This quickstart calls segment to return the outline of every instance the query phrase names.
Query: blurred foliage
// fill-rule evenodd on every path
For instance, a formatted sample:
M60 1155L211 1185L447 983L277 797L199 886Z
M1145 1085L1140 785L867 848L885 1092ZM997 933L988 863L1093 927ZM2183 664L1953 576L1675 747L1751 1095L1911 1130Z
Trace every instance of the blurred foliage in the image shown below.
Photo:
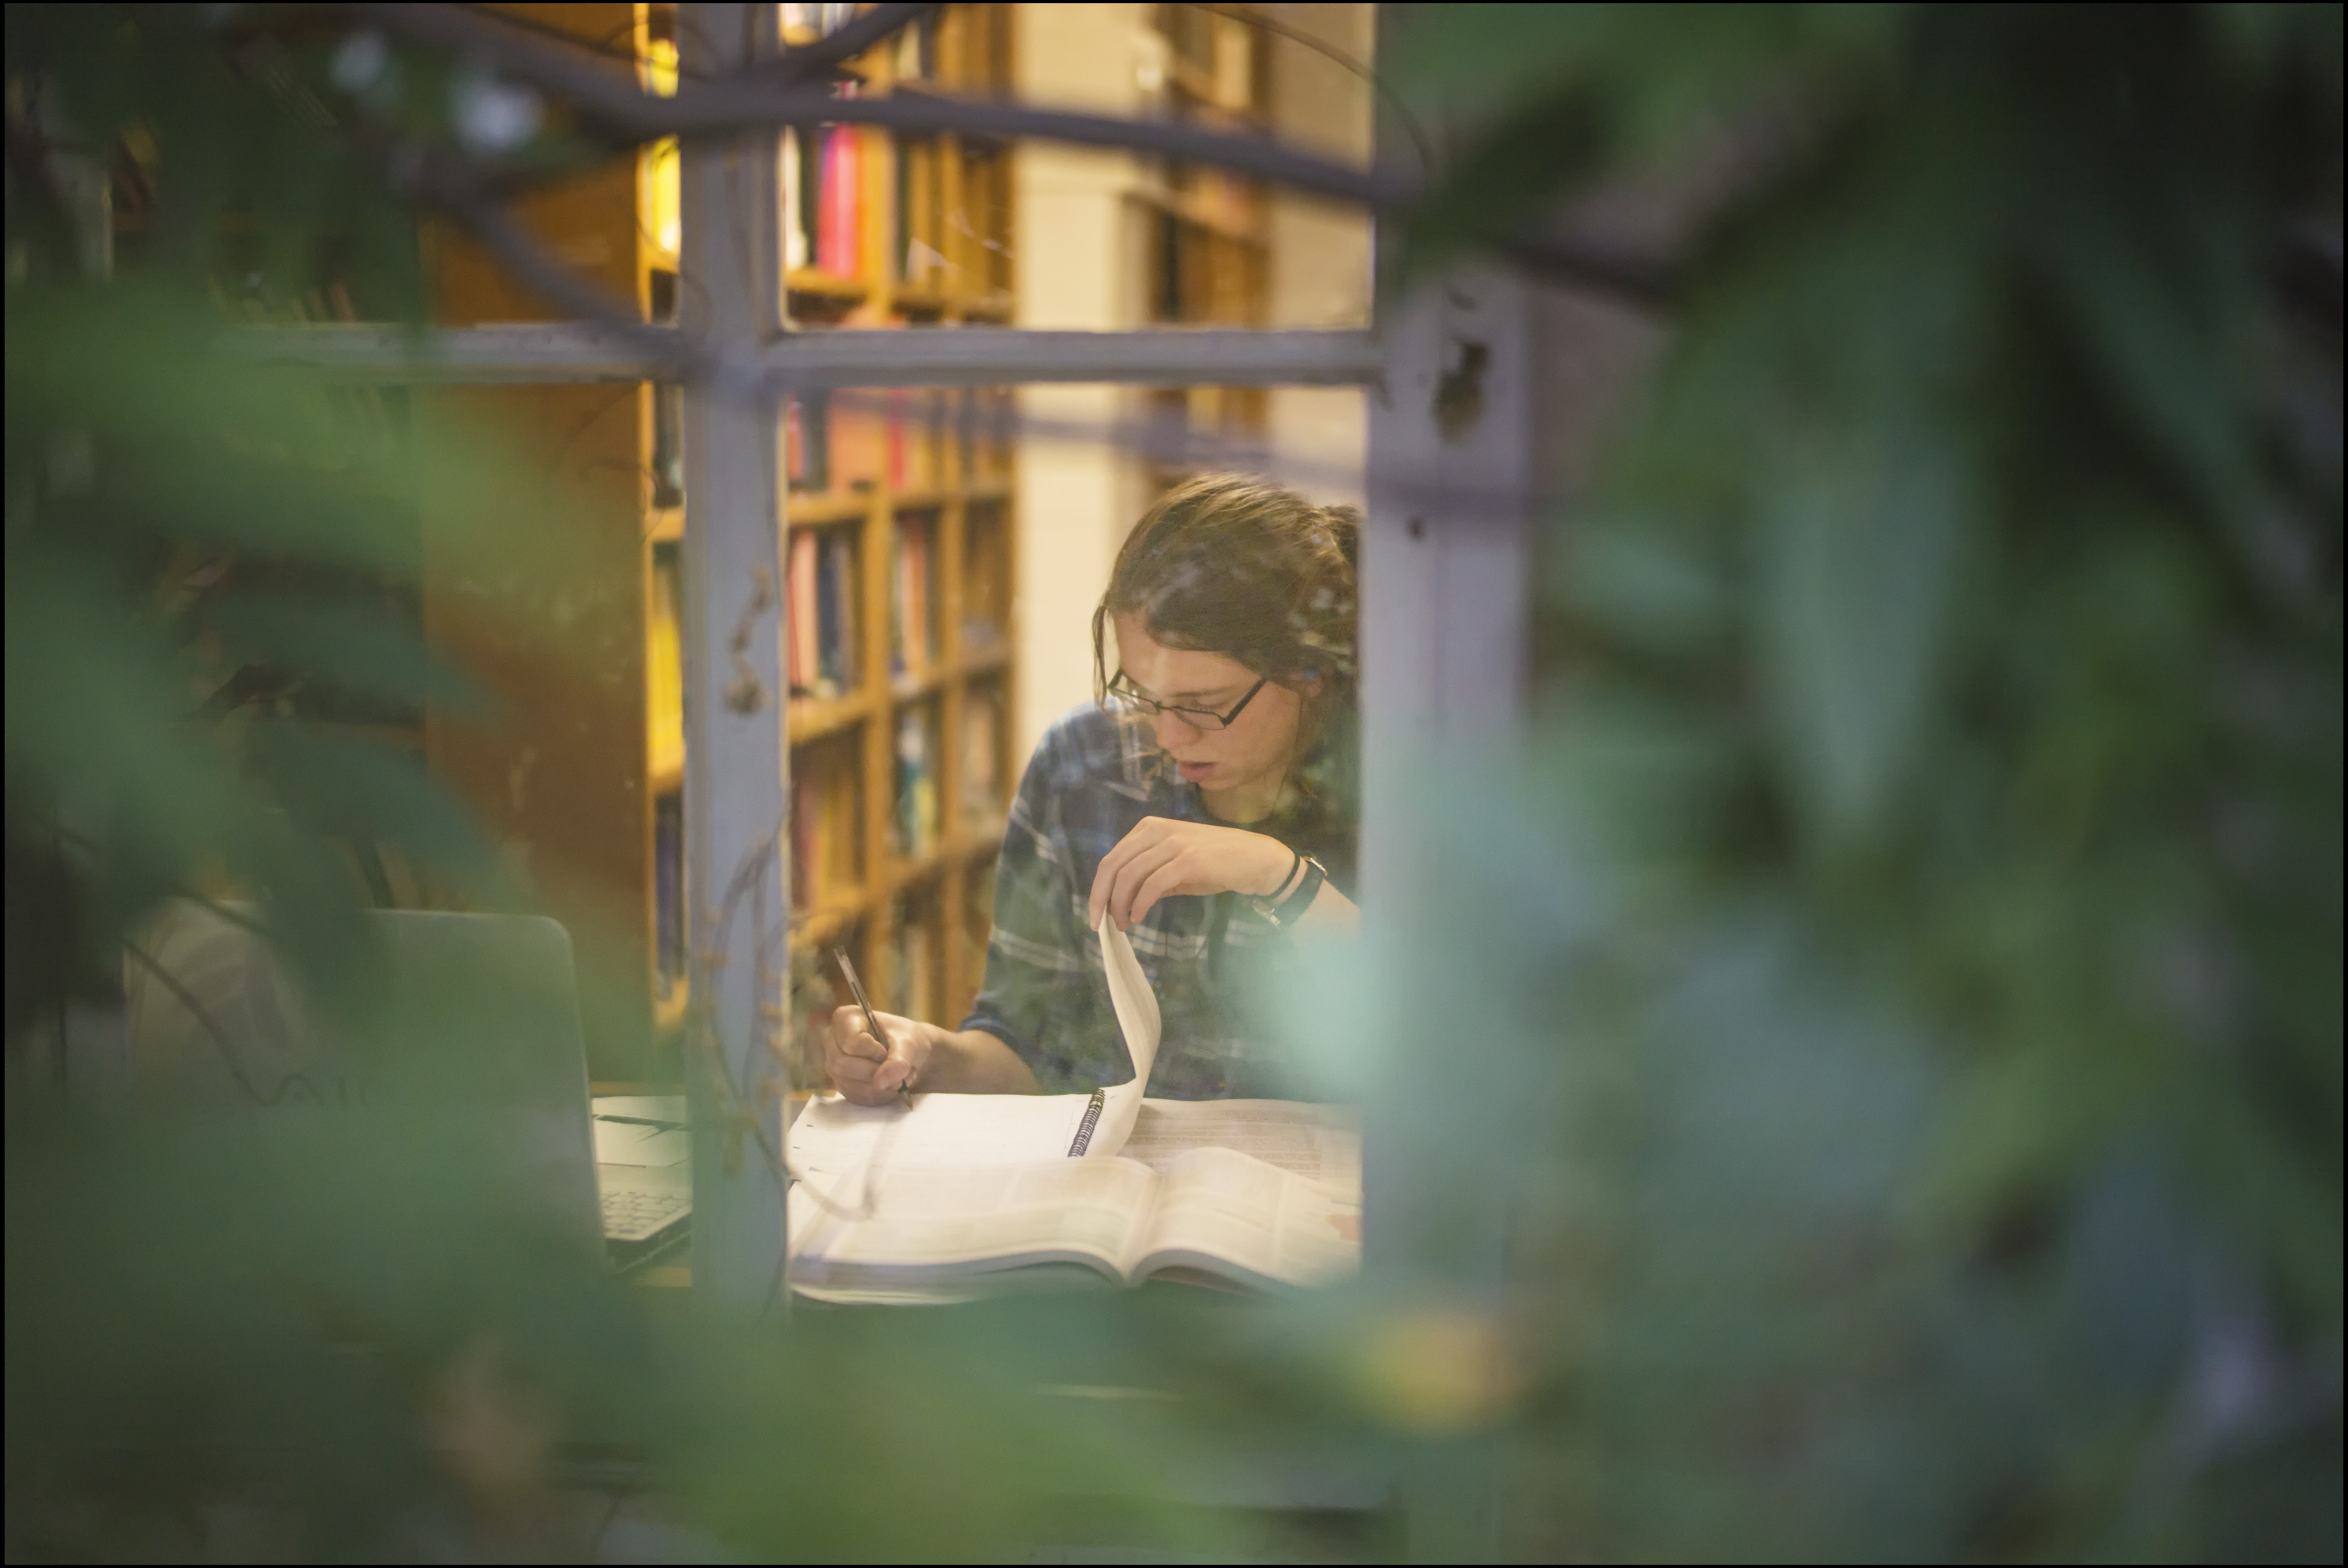
M1427 819L1444 884L1350 1029L1464 1040L1441 1147L1546 1151L1468 1162L1462 1193L1515 1192L1515 1277L1546 1430L1526 1445L1517 1548L1534 1555L2335 1558L2341 1550L2341 31L2338 7L1447 6L1421 15L1388 56L1423 96L1470 105L1450 189L1410 238L1406 270L1648 193L1680 230L1675 306L1592 487L1543 536L1538 719L1508 787L1443 774Z
M335 394L222 353L224 321L418 315L414 212L385 173L391 138L475 149L494 88L473 68L362 44L330 9L13 5L6 10L8 1555L583 1555L637 1485L698 1544L774 1557L968 1556L1123 1531L1163 1552L1391 1553L1396 1541L1282 1542L1164 1506L1179 1477L1302 1449L1394 1466L1422 1513L1412 1549L1583 1558L2339 1557L2341 1550L2341 36L2337 6L1450 6L1398 21L1396 85L1460 132L1396 276L1548 226L1590 192L1693 190L1672 319L1594 487L1543 528L1540 700L1522 749L1451 764L1413 827L1447 871L1419 908L1389 912L1301 1032L1350 1085L1403 1074L1415 1117L1388 1128L1441 1275L1257 1312L1164 1297L1008 1304L968 1313L671 1325L528 1214L481 1204L468 1121L67 1113L44 1066L60 1009L117 991L116 945L171 892L245 895L327 1009L380 1050L433 1034L384 1009L366 937L366 857L386 847L448 888L509 903L470 822L377 727L464 693L415 630L416 514L427 487L493 482L496 457L425 441L395 397ZM593 156L555 111L497 151L515 181ZM108 276L87 214L104 179L137 212ZM1037 1398L1035 1386L1180 1388L1179 1403ZM1493 1214L1511 1227L1496 1312L1475 1296ZM1115 1522L1071 1513L1076 1494L1132 1501Z

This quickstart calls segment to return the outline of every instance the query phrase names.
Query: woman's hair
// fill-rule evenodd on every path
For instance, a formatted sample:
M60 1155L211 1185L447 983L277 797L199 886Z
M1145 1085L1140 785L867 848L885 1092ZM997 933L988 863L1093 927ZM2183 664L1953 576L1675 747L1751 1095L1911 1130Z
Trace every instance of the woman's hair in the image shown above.
M1356 579L1360 515L1349 506L1316 506L1291 490L1245 475L1200 476L1175 487L1154 504L1128 536L1093 620L1097 698L1107 697L1106 639L1110 617L1137 612L1150 637L1166 646L1220 653L1296 692L1304 702L1295 755L1307 754L1333 715L1352 709L1356 671Z

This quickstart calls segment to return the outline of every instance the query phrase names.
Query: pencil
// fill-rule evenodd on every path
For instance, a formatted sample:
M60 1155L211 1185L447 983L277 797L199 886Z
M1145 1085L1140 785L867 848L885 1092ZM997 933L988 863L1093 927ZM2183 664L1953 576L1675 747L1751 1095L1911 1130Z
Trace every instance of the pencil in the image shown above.
M868 1029L876 1041L888 1050L890 1042L870 1004L850 958L844 947L834 947L834 956L846 979L855 1001L864 1016ZM901 1083L898 1092L901 1101L910 1108L910 1083Z

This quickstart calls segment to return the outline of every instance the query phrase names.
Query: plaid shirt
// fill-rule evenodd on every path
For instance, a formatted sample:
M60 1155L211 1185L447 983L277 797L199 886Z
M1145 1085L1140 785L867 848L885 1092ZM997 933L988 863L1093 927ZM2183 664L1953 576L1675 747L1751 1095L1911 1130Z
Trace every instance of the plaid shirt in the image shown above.
M1081 1091L1130 1080L1132 1067L1109 999L1100 943L1085 917L1098 862L1145 816L1218 823L1155 744L1147 726L1087 703L1060 717L1045 733L1026 770L1011 813L997 870L984 986L963 1028L987 1030L1007 1042L1033 1070L1046 1092ZM1127 933L1159 999L1164 1030L1149 1090L1158 1096L1186 1099L1281 1097L1282 1082L1262 1002L1290 939L1241 897L1229 893L1163 898ZM1340 807L1297 811L1250 826L1321 860L1342 892L1352 893L1354 831L1350 811ZM1325 745L1307 767L1308 777L1332 769ZM1351 794L1323 790L1322 798L1350 802Z

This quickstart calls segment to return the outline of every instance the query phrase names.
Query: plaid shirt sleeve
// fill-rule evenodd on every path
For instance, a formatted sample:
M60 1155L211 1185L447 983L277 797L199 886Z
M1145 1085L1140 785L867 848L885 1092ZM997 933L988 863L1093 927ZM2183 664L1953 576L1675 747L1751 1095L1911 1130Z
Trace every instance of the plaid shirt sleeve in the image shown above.
M1084 815L1090 751L1084 727L1063 722L1047 733L1025 774L1009 817L995 876L994 914L983 988L963 1028L994 1033L1025 1061L1047 1093L1086 1090L1132 1077L1115 1023L1106 1011L1105 983L1097 938L1083 927L1089 868L1116 839L1109 835L1079 866L1076 839L1106 836L1107 825L1070 820Z

